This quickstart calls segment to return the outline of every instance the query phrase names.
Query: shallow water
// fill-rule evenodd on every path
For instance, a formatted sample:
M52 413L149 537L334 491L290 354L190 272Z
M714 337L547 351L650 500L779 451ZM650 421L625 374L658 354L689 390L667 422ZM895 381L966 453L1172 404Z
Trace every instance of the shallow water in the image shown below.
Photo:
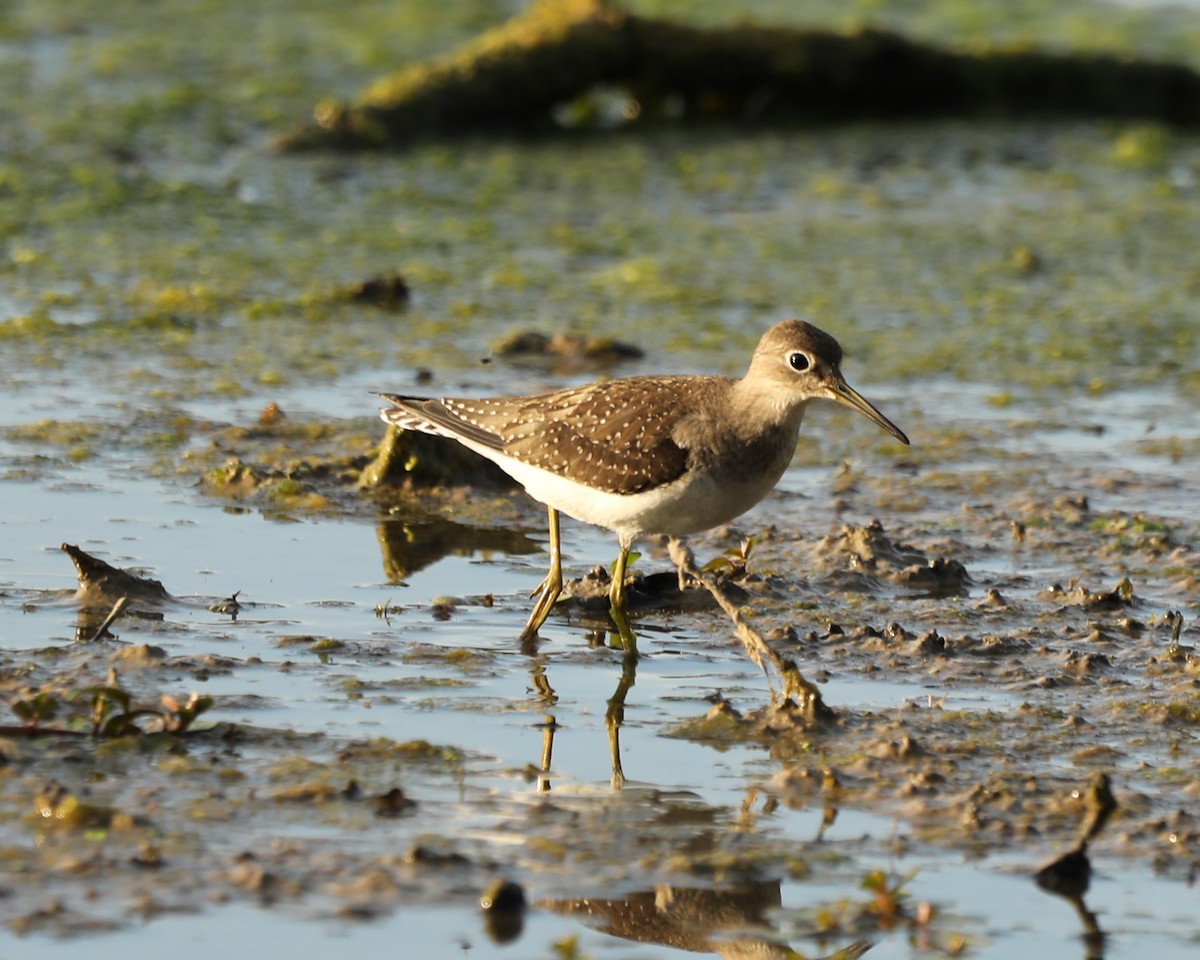
M219 926L203 913L161 917L136 927L138 949L195 952L215 948L234 958L259 956L264 947L301 952L347 949L393 950L399 941L428 955L447 956L467 950L477 957L511 956L513 945L493 943L479 925L464 924L461 908L424 908L417 912L402 911L380 922L350 924L333 918L302 923L273 911L240 905L222 906ZM965 916L986 917L999 901L1022 918L1014 927L981 930L970 956L1011 956L1015 950L1072 955L1084 952L1078 919L1067 904L1039 894L1020 878L967 865L930 865L919 874L925 889L956 900ZM1135 886L1100 877L1092 898L1094 909L1113 924L1103 955L1119 958L1142 956L1140 943L1173 934L1181 940L1179 949L1164 948L1161 957L1186 957L1194 948L1193 899L1174 885L1151 881ZM632 947L616 938L586 930L581 933L576 922L544 911L534 911L526 918L522 942L549 944L574 936L586 956L669 958L680 954L668 947L645 944ZM783 887L781 915L800 914L813 899L851 894L852 890L832 885L814 889L794 884ZM899 933L881 937L869 952L874 957L907 957L922 950ZM39 955L51 958L72 956L78 945L75 939L38 941ZM1139 899L1153 893L1158 907L1152 919L1130 906L1130 896ZM834 943L798 940L794 945L808 954L823 955ZM28 946L28 941L0 934L0 943L13 952Z
M54 540L86 529L85 549L161 579L181 598L160 623L119 622L120 644L154 643L177 665L158 680L169 691L200 690L217 698L211 719L354 742L363 738L429 739L468 751L464 769L452 778L407 773L404 789L431 813L372 833L371 849L401 851L422 836L451 836L466 850L521 850L527 843L513 828L548 803L589 819L614 795L639 832L662 816L661 797L681 793L702 808L721 844L736 843L738 811L760 807L780 764L749 742L720 749L662 735L677 722L703 714L718 691L744 708L765 701L766 679L729 640L715 614L648 617L640 639L643 654L620 731L626 787L612 793L604 707L621 672L619 653L585 644L586 633L554 617L536 662L517 650L512 640L529 609L524 593L540 575L541 555L490 551L443 558L393 584L383 565L375 524L362 518L300 518L298 522L269 521L255 511L231 511L173 480L136 478L125 466L88 463L49 483L6 483L6 550L0 634L8 651L72 645L75 619L70 568ZM781 877L779 903L761 934L813 953L850 942L846 931L811 942L814 908L862 899L861 872L878 867L906 877L911 898L934 904L937 920L917 938L961 937L970 956L1007 956L1017 948L1048 956L1079 949L1080 922L1070 905L1036 890L1027 875L1054 847L963 854L923 845L901 815L853 803L823 829L827 811L818 805L758 811L751 831L756 843L832 854L834 861L799 878ZM238 949L288 940L299 929L327 943L419 942L429 955L442 955L468 941L484 957L511 949L491 944L471 904L471 881L458 881L415 912L400 901L370 923L336 918L338 897L313 895L267 909L192 901L185 914L117 919L125 933L105 933L100 943L119 949L124 937L203 947L218 914L222 931L244 930ZM825 668L822 695L846 716L948 712L1015 717L1031 696L1028 687L955 680L911 670L862 672L869 662L805 656L804 669ZM1141 857L1102 860L1086 903L1108 935L1104 956L1138 956L1149 941L1160 956L1187 956L1195 936L1189 913L1192 891L1177 878L1157 878ZM516 872L534 903L564 892L607 897L665 879L650 862L593 861L591 874L542 875L521 852L504 872ZM1068 453L1072 470L1121 472L1175 492L1155 502L1159 516L1194 516L1190 488L1173 484L1182 468L1152 457L1131 458L1085 430ZM808 517L802 537L837 529L828 494L832 469L799 468L741 526L746 529ZM538 906L526 916L522 943L548 944L571 935L587 955L669 956L669 947L629 947ZM1001 589L1018 597L1063 574L1055 560L1005 550L969 562L978 597L987 583L1028 582ZM234 849L272 837L289 843L360 846L365 837L319 818L240 827L218 845ZM565 547L568 569L577 571L612 552L610 536L570 524ZM895 598L889 616L938 620L952 602ZM873 956L911 956L913 933L873 929ZM1062 430L1005 445L1023 456L1048 457ZM201 603L237 592L244 606L237 620L207 611ZM547 713L558 723L552 764L536 776ZM1152 406L1142 414L1132 394L1111 403L1182 434ZM1149 743L1124 749L1123 765L1164 759ZM446 595L462 598L447 621L433 619L433 602ZM192 663L212 654L232 665L199 677ZM537 698L532 667L555 689L552 706ZM535 507L520 524L535 543L543 541ZM1049 764L1042 773L1074 779L1074 762ZM1094 509L1137 498L1100 491ZM1079 694L1045 691L1041 699L1070 704ZM319 637L336 640L338 650L310 650ZM467 651L475 660L446 662L447 651ZM385 600L394 608L386 621L374 612ZM1005 421L980 408L979 422ZM84 912L107 915L105 902ZM824 417L818 431L839 425Z

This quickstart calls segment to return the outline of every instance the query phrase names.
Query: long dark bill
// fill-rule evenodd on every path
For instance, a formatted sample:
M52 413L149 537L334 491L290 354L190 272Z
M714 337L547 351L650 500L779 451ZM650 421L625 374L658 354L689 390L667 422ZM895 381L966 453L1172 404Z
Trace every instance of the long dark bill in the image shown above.
M830 386L832 399L860 413L906 445L910 443L908 437L891 421L869 402L843 380L839 379Z

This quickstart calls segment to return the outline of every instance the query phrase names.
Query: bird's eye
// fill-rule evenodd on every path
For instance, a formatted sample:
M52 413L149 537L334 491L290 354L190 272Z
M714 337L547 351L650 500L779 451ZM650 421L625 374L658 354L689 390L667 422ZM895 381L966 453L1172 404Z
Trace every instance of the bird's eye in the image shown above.
M805 371L812 365L809 356L802 352L797 351L790 354L788 358L788 362L791 368L796 371Z

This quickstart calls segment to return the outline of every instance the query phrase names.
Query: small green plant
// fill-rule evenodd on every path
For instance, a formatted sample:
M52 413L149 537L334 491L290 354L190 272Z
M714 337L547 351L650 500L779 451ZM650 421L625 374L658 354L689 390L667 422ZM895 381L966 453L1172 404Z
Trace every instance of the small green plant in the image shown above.
M868 912L876 917L881 929L888 929L906 919L906 906L907 894L904 889L912 874L901 879L880 870L873 870L862 881L862 888L874 895L874 900L867 908Z
M132 696L122 688L115 686L98 686L82 688L68 694L71 700L87 698L90 703L91 732L94 737L103 738L119 737L142 732L134 723L139 717L149 715L149 711L141 710L131 710Z
M54 695L46 693L40 693L30 699L17 701L12 706L13 711L21 721L25 728L36 728L43 722L53 719L57 714L59 706L59 701Z
M160 699L163 709L159 711L163 721L163 727L166 732L174 734L184 733L190 728L197 718L211 708L214 702L211 696L201 696L194 692L189 697L186 703L181 706L172 695L162 695Z
M725 572L732 577L745 571L750 556L756 544L756 537L743 538L737 546L731 547L722 552L719 556L710 561L702 568L705 573Z
M193 693L182 705L173 695L161 695L158 706L136 707L131 693L120 686L113 676L108 684L71 690L61 696L45 692L12 703L11 708L21 722L21 727L5 729L9 733L25 733L36 732L43 735L88 736L99 739L108 739L162 732L177 735L186 733L200 716L212 707L214 698ZM87 708L83 717L76 716L69 727L50 727L45 725L63 712L65 703L84 702Z
M580 946L578 935L570 935L555 941L552 946L553 955L560 960L587 960L587 954L583 953Z
M1170 627L1171 633L1166 653L1168 658L1174 660L1181 657L1180 638L1184 622L1184 618L1180 610L1167 612L1165 620Z

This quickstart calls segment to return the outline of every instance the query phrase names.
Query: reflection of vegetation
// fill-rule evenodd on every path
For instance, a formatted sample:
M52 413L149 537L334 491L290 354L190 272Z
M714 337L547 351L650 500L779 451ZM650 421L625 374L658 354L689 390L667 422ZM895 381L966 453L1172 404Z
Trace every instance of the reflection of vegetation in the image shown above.
M541 547L523 533L503 528L477 527L436 518L420 521L390 520L377 525L377 537L383 557L384 572L390 581L398 582L447 556L470 556L478 552L508 555L523 555L537 552Z
M1185 67L1014 49L959 54L876 29L847 32L740 24L714 29L631 14L609 0L540 0L527 11L432 63L413 66L375 82L349 107L326 101L316 109L316 121L281 140L282 147L377 146L483 128L548 125L554 106L576 103L559 117L560 122L614 124L648 118L714 117L756 121L785 119L842 120L849 118L940 115L1069 114L1152 117L1173 121L1200 120L1200 77ZM629 91L616 97L616 107L596 105L589 92L606 85ZM1121 151L1135 162L1156 147L1138 142Z

